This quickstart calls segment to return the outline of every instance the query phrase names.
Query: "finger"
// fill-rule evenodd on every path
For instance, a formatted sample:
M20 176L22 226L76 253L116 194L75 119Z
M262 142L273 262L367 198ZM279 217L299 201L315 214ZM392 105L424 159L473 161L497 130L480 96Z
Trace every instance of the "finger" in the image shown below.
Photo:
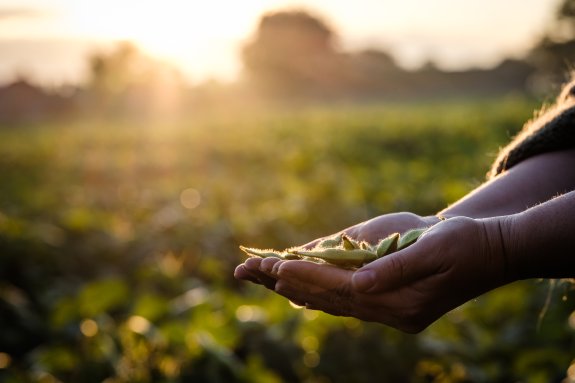
M277 278L296 286L301 286L311 292L328 290L331 291L336 291L346 285L349 286L353 271L339 268L335 266L327 264L319 264L307 261L301 261L296 260L281 263L277 269Z
M244 261L244 266L245 264L246 269L254 271L259 271L260 264L262 260L262 258L254 257L250 257Z
M248 270L246 268L244 264L240 264L235 268L234 273L234 277L237 279L250 281L255 283L259 283L259 280Z
M281 262L281 259L277 258L270 257L268 258L262 259L260 263L259 264L259 270L264 273L268 275L268 276L275 277L272 273L273 268L276 263Z
M279 279L276 284L275 292L300 305L304 305L307 309L323 311L329 315L354 317L364 321L376 322L385 324L395 328L402 329L407 328L405 323L396 316L394 309L406 304L401 300L396 300L392 293L390 296L391 300L382 299L375 295L369 294L359 294L351 290L349 282L347 284L347 290L338 287L331 290L312 284L291 279L289 283L286 279Z
M320 265L306 261L289 261L282 263L278 268L276 263L274 266L274 270L277 266L277 273L278 281L275 288L277 293L284 296L293 301L303 301L315 308L319 308L325 311L330 310L330 313L339 313L336 315L346 315L350 313L351 297L350 278L352 274L350 270L345 270L329 265L324 264Z
M429 275L436 273L439 265L435 264L435 257L432 258L430 249L427 245L424 238L421 241L407 248L379 259L357 270L352 277L352 286L355 291L365 293L373 293L391 290L410 283Z
M278 280L275 287L276 293L285 297L295 303L310 309L323 311L332 315L343 316L349 316L353 315L350 301L338 294L328 291L318 291L310 292L301 286L294 286L283 280Z
M309 294L304 290L297 288L282 280L277 280L275 287L275 292L280 295L301 306L306 306L307 302L314 299L313 296Z
M275 291L275 286L277 282L277 280L264 274L260 274L259 276L258 274L258 278L263 285L267 288Z
M263 285L271 290L275 290L276 279L270 276L265 274L258 270L254 270L245 266L247 265L245 264L238 265L234 271L234 277L261 285Z

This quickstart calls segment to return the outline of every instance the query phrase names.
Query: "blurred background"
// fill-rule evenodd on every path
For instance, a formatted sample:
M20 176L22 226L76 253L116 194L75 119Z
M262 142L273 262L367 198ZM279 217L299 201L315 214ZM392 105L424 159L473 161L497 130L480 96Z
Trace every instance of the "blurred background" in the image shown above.
M244 258L237 245L282 249L310 241L379 214L398 211L433 214L480 184L498 151L544 103L551 103L575 63L575 0L474 0L298 1L264 0L192 2L180 0L152 1L0 0L0 382L320 382L575 382L575 295L570 281L520 281L480 297L447 314L419 335L407 335L383 326L301 309L263 288L234 280L232 271Z

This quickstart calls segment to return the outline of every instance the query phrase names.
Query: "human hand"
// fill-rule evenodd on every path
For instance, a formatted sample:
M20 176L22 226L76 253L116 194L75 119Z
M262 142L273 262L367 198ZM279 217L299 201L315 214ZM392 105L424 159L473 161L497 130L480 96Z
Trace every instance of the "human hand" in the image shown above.
M329 265L300 261L283 261L276 259L264 259L259 262L259 269L273 284L267 286L295 303L334 315L355 317L361 320L379 322L409 333L420 332L445 313L480 294L512 281L504 250L500 218L481 220L458 217L437 224L424 233L414 245L379 259L356 271L342 269Z
M422 217L412 213L405 212L382 215L377 217L350 227L341 231L350 237L362 241L366 241L370 243L377 243L381 238L385 238L390 234L397 232L402 233L410 229L427 227L439 222L440 218L433 216ZM261 284L270 289L274 290L276 281L275 277L268 272L278 259L269 258L262 264L263 259L259 258L248 258L245 262L237 266L234 275L237 279L250 281L254 283ZM311 248L324 238L320 238L303 245L307 248Z

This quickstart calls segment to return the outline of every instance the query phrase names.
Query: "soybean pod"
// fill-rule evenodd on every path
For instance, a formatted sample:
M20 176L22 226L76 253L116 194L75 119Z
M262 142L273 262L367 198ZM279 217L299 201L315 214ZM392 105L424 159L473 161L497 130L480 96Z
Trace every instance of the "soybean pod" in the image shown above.
M394 233L383 239L376 245L376 249L375 251L378 258L396 251L398 242L400 235L399 233Z
M332 249L312 250L307 251L303 250L293 250L289 252L304 257L320 259L331 264L346 267L360 267L367 263L371 262L377 258L376 254L370 251L362 249L357 249L347 250L339 248L330 248Z
M342 241L342 237L345 235L340 233L334 236L326 238L320 241L315 247L318 248L332 248L336 247L340 245Z
M250 248L242 246L240 246L240 249L244 252L250 256L254 256L262 258L267 258L271 257L280 258L284 258L285 253L281 252L271 249L264 249Z
M287 260L296 260L301 259L319 263L327 263L344 268L357 268L384 256L405 248L416 242L421 235L428 229L426 228L418 228L407 231L402 236L398 233L394 233L382 239L373 246L364 241L360 242L344 234L338 234L320 241L314 248L310 250L298 247L287 249L283 251L279 251L271 249L263 249L251 248L240 246L240 249L250 256L265 258L272 257Z
M426 228L417 228L419 229L414 229L410 230L402 235L399 239L397 247L397 251L407 247L412 244L416 242L421 235L422 234L428 229Z

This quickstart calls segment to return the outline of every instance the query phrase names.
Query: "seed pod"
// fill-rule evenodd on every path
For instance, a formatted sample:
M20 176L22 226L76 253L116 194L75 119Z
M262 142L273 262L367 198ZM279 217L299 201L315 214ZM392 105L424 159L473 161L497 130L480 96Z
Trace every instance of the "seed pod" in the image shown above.
M400 235L399 233L394 233L383 239L376 245L376 249L375 251L378 258L396 251L398 242Z
M286 249L282 254L282 259L289 260L298 260L302 259L302 257L298 255L291 252L292 251L302 250L302 248L300 247L291 247L293 248Z
M330 248L332 249L314 250L309 251L301 250L293 250L289 252L304 257L320 259L331 264L344 267L360 267L366 263L370 262L378 258L376 254L368 250L360 249L347 250L338 248Z
M402 235L400 236L397 247L397 251L407 247L412 244L416 242L420 235L424 233L427 229L428 228L420 228L418 229L413 229L408 231Z
M364 241L361 241L359 245L360 249L367 250L373 252L374 252L374 248L368 242Z
M250 256L254 256L262 258L274 257L283 259L285 253L276 251L277 250L269 249L264 249L250 248L242 246L239 246L241 250Z
M314 247L317 248L331 248L339 246L341 244L343 235L342 233L330 237L322 240Z
M346 235L343 235L342 238L343 249L348 250L359 249L360 247L360 243L357 242L357 241L350 237Z

